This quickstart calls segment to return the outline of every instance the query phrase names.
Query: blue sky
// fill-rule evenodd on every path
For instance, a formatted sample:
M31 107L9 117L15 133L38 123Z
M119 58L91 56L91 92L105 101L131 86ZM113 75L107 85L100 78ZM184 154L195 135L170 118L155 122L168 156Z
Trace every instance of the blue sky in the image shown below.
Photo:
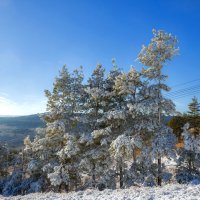
M118 65L126 71L127 71L132 64L138 68L142 67L135 61L143 43L148 44L152 35L151 28L161 29L170 32L178 37L180 50L180 55L165 67L164 72L169 75L168 85L172 86L200 78L200 66L199 62L200 52L200 1L194 0L102 0L0 0L0 108L0 115L26 115L45 111L46 100L44 96L44 89L52 89L52 83L60 68L65 64L72 70L81 65L83 65L86 78L90 75L97 63L101 63L108 71L111 67L111 62L112 58L116 58ZM187 105L192 96L175 100L177 106L177 110L182 111L187 110ZM188 86L186 85L180 87L172 88L174 91ZM194 94L200 98L200 94ZM193 85L198 85L199 81Z

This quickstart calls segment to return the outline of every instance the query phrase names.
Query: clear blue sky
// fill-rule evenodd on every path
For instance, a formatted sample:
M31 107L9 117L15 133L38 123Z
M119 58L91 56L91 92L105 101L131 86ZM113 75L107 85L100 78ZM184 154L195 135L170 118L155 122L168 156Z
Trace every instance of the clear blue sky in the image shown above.
M200 78L200 66L199 62L200 54L200 1L196 0L107 0L0 0L0 111L0 115L21 115L42 112L45 110L45 104L44 89L51 89L54 78L58 73L58 71L64 63L72 70L78 66L83 65L86 78L89 76L97 63L101 63L108 71L111 67L111 59L116 58L118 65L126 71L129 69L130 65L135 65L139 70L140 66L135 60L141 48L141 44L147 44L152 36L151 28L162 29L177 36L179 40L180 56L176 57L165 69L165 73L169 75L168 84L172 86L192 80ZM184 111L191 97L176 99L177 109L180 111Z

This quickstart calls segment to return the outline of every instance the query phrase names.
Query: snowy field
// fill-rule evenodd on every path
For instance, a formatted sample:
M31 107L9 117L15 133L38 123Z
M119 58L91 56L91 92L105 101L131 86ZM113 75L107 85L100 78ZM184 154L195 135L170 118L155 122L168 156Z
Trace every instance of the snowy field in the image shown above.
M158 187L154 188L142 187L141 188L137 187L132 187L128 189L119 190L108 190L108 189L100 192L100 191L89 189L85 191L74 192L66 193L38 193L30 194L25 196L7 197L7 198L0 196L0 199L5 200L61 200L174 200L172 199L181 200L200 200L200 185L189 185L169 184L171 185L167 185L160 188Z

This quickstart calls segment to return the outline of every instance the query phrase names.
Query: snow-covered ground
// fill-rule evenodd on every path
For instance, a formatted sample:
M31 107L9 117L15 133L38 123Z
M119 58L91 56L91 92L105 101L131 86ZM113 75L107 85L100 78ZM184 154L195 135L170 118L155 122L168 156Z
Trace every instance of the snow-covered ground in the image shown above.
M200 185L184 185L174 184L170 184L162 187L155 187L151 188L147 187L132 187L128 189L123 189L111 190L107 189L103 191L101 191L90 189L83 191L67 193L38 193L30 194L25 196L7 197L0 196L0 199L5 200L61 200L174 200L172 199L181 200L200 200Z

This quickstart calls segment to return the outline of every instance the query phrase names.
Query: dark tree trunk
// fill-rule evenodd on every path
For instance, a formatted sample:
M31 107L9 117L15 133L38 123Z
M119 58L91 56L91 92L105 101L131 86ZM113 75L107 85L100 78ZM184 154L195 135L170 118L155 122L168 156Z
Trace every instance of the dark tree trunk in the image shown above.
M123 169L121 164L120 167L120 172L119 174L120 178L119 176L120 180L120 188L124 187L123 186Z
M65 189L68 194L69 191L69 185L66 185Z
M92 168L93 172L92 176L93 184L92 182L94 188L96 184L95 168L95 164L93 164L93 170Z
M189 162L188 160L189 168L189 173L191 176L192 170L192 154L193 153L189 152Z
M61 192L62 187L62 183L60 186L59 184L58 191L59 192Z
M162 184L162 179L161 175L162 171L161 166L161 157L159 157L158 160L158 173L157 182L158 186L161 186Z

